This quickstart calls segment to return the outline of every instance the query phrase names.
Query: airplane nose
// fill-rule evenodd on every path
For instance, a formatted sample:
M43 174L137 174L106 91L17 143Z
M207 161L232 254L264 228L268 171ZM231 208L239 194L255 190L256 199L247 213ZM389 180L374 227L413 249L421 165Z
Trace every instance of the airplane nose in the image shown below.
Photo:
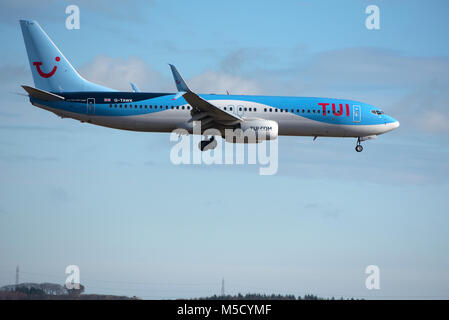
M399 127L400 125L399 121L396 120L396 121L391 124L392 125L392 129L395 129Z
M397 119L391 118L392 121L391 122L387 122L385 123L386 129L385 133L386 132L388 132L398 128L400 125L399 121L395 120Z

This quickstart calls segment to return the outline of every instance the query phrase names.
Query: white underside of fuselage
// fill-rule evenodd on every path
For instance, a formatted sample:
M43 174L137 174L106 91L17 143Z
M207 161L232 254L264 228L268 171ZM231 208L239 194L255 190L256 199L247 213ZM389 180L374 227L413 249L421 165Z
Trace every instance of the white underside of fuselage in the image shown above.
M170 109L156 112L137 115L121 116L101 116L89 114L82 114L54 108L44 105L33 103L37 107L50 111L63 118L70 118L97 125L116 129L147 132L171 132L179 128L185 128L191 116L189 110L174 110ZM340 137L357 137L374 136L382 134L394 129L398 126L394 123L390 123L371 125L355 125L333 124L313 120L290 113L276 113L252 112L248 117L243 116L244 119L263 119L276 121L279 126L279 135L288 136L317 136Z

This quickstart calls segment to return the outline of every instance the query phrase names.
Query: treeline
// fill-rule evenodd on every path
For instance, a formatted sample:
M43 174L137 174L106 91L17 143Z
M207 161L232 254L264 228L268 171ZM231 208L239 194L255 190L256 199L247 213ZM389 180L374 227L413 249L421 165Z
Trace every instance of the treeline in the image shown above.
M337 300L334 297L328 298L319 297L315 295L311 294L306 295L302 296L289 295L273 294L267 294L249 293L244 295L240 293L236 295L226 295L222 296L218 295L214 295L210 297L203 297L193 300ZM342 300L344 298L339 298Z
M32 292L34 293L27 294L22 292L14 291L10 291L8 292L0 292L0 300L136 300L139 298L135 297L118 296L110 295L88 294L74 295L51 295L38 293Z
M138 299L135 297L118 296L110 295L88 294L83 294L84 290L84 286L80 285L80 289L73 289L71 290L65 289L65 293L61 293L62 286L51 284L23 284L16 286L9 286L1 288L0 293L0 300L129 300Z

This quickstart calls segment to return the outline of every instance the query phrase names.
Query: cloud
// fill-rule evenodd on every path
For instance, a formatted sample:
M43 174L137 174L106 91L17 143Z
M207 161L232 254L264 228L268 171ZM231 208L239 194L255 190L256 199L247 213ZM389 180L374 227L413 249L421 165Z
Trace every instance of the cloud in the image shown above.
M20 116L19 114L15 113L4 112L0 111L0 117L9 118L16 118Z
M196 92L224 94L227 90L232 94L253 94L337 97L358 100L379 106L401 121L401 131L412 132L408 130L431 134L449 133L449 118L446 114L445 103L449 97L449 57L424 57L408 56L396 51L384 49L364 47L340 49L310 55L303 47L294 47L283 54L271 48L239 48L232 50L217 62L216 66L201 72L187 80L190 87ZM173 84L170 75L163 75L138 57L122 58L114 58L106 56L99 56L82 68L81 73L91 81L122 90L130 91L129 81L135 82L143 90L173 92ZM421 113L420 117L416 117L416 112ZM283 62L274 64L273 61Z
M308 80L318 84L320 83L330 86L341 87L350 86L357 89L363 88L368 90L377 89L399 89L403 88L408 89L427 83L432 80L437 80L447 86L449 85L449 57L417 57L404 55L399 52L385 49L362 47L357 47L330 51L318 54L311 58L304 70Z
M114 164L118 166L126 167L130 167L134 165L132 163L128 161L124 161L120 160L121 161L115 161Z
M23 130L32 131L48 131L53 132L51 131L58 132L66 132L71 130L71 129L64 127L55 127L45 126L25 125L0 125L0 130L10 130L25 131Z
M414 90L395 103L394 108L398 113L399 118L406 120L401 122L404 129L411 131L417 129L421 132L429 134L435 134L449 136L449 117L446 110L446 105L449 100L449 90L445 85L434 80L425 85Z
M257 48L250 47L246 48L239 48L231 51L223 57L219 64L219 70L226 73L235 74L241 74L247 70L251 70L251 68L267 61L274 62L274 60L277 60L273 54L270 49L264 48Z
M381 136L376 141L367 141L364 145L365 149L361 154L357 154L354 150L356 139L319 138L314 143L310 137L305 139L298 137L281 137L279 141L279 169L277 175L301 180L308 179L317 179L325 181L336 181L343 183L364 183L372 185L402 186L407 185L426 185L445 184L449 180L447 174L449 167L446 148L437 143L430 143L424 138L421 143L418 139L395 139Z
M188 80L189 84L193 90L200 92L223 94L227 92L234 94L263 94L264 90L260 82L248 75L247 70L251 70L252 67L264 58L266 58L266 54L262 51L251 48L241 48L231 51L220 60L214 69L204 71Z
M113 20L141 23L145 21L146 17L144 8L156 5L156 0L139 0L133 1L132 7L141 9L132 11L128 10L124 10L124 5L127 9L128 4L118 0L98 0L94 1L86 0L69 1L47 0L33 1L35 0L23 0L19 1L0 1L0 22L5 24L14 23L23 18L33 18L37 20L48 21L63 22L68 15L65 12L65 8L69 5L75 4L79 7L82 15L86 12L94 14L97 18L101 16Z
M0 65L0 84L3 88L6 86L13 84L17 89L17 83L23 82L23 84L27 83L32 79L30 70L28 66L24 65L12 65L9 64L5 65Z
M156 162L155 162L151 160L147 160L149 161L145 161L144 164L146 166L156 166Z
M89 63L80 68L80 72L86 79L109 87L125 91L131 91L130 82L134 82L141 90L148 91L152 91L173 92L173 80L162 75L141 59L136 57L124 58L119 57L115 58L102 55L97 57ZM256 82L239 76L224 72L208 70L199 74L188 80L188 84L193 90L203 93L226 93L227 90L234 94L256 94L262 92Z
M51 187L49 191L51 198L60 202L65 203L69 202L70 201L70 197L68 192L63 188L59 186L57 187Z
M195 91L206 93L210 93L225 94L227 90L232 94L258 94L262 93L262 90L257 83L258 82L242 77L225 73L213 71L206 71L190 79L189 86Z
M409 56L397 51L379 48L361 47L332 50L316 54L309 53L302 47L287 49L285 54L276 53L274 49L267 48L263 49L249 48L231 51L218 65L219 72L215 75L216 79L231 75L243 83L247 83L257 93L273 95L316 96L335 97L358 100L380 106L389 114L399 119L401 123L401 131L409 133L413 131L430 134L449 134L449 119L445 107L449 97L449 57ZM277 59L283 67L272 68L273 63L266 63ZM205 77L204 81L217 81L212 77ZM259 55L253 51L263 51L265 55ZM282 57L290 60L282 62Z
M441 112L435 111L430 111L422 115L421 121L417 121L417 125L426 131L434 133L442 133L449 134L449 117Z
M319 213L322 218L325 219L338 219L340 216L340 210L336 208L335 209L335 205L328 202L324 203L312 202L314 203L308 203L304 205L304 209L309 212L318 213Z
M11 154L9 155L0 155L0 161L6 162L9 163L26 163L47 162L55 162L59 161L59 158L55 157L49 157L51 156L46 157L42 157L31 155L15 154Z
M173 88L173 84L171 83L159 73L141 59L136 57L123 58L119 57L115 58L103 55L100 55L92 61L80 68L80 73L88 80L116 89L126 91L131 91L130 82L134 82L141 90L150 91L170 91L169 88Z
M53 8L60 1L52 0L44 0L40 1L26 0L21 1L0 1L0 23L7 24L13 23L17 23L18 27L18 19L33 17L41 19L56 19L57 11L55 10L49 10L49 8Z

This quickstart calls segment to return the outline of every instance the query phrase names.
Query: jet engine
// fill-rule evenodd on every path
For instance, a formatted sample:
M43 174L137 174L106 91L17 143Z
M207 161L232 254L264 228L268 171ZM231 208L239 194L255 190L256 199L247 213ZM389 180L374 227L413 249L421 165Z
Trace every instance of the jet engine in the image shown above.
M230 129L226 129L224 138L227 142L236 143L259 143L266 140L273 140L277 139L278 135L278 123L274 121L270 120L246 120L240 124L240 128L232 130Z

